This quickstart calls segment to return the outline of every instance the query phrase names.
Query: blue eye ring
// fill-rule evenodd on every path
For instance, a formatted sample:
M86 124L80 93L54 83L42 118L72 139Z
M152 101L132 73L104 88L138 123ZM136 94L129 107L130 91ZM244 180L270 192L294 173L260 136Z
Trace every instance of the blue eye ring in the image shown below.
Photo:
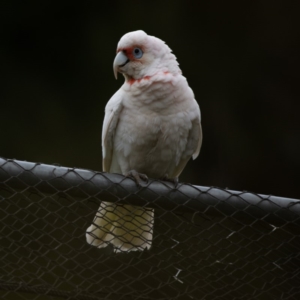
M139 59L143 56L143 52L140 48L136 47L135 47L132 52L133 56L137 59Z

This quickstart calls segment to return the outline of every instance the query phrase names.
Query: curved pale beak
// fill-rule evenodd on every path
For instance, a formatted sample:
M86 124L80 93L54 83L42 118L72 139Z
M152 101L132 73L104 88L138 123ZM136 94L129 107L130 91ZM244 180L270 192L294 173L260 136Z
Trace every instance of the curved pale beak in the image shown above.
M119 70L119 67L122 67L126 65L129 61L128 57L127 57L123 51L119 51L121 52L118 52L114 60L113 65L114 75L117 80L117 74Z

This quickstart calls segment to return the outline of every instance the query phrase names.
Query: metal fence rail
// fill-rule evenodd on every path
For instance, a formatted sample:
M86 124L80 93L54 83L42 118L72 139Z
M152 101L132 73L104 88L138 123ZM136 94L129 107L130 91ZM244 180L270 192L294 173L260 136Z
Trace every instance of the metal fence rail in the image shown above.
M141 187L137 187L133 181L118 174L111 174L0 158L0 298L9 299L208 299L298 299L300 295L300 200L184 184L179 184L176 188L170 183L153 180ZM102 199L121 205L127 204L155 208L153 242L150 250L116 254L110 246L101 250L86 243L85 231L92 221Z

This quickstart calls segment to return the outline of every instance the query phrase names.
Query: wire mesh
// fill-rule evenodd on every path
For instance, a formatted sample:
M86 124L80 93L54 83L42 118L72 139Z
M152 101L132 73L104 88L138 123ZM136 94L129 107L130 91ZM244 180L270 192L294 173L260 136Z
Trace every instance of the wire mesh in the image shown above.
M94 299L206 299L300 299L300 229L300 200L206 187L179 184L176 188L170 183L152 180L140 188L133 181L118 174L111 174L7 159L1 158L0 166L0 299ZM86 243L86 229L93 221L102 199L117 206L132 205L141 208L154 209L153 239L149 250L116 253L112 243L101 249Z

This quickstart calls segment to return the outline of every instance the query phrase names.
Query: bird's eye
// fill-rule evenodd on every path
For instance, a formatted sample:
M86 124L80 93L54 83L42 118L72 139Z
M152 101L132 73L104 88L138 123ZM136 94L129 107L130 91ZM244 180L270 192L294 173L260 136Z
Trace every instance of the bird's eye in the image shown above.
M143 51L139 48L134 48L133 51L133 56L138 59L142 57L143 55Z

